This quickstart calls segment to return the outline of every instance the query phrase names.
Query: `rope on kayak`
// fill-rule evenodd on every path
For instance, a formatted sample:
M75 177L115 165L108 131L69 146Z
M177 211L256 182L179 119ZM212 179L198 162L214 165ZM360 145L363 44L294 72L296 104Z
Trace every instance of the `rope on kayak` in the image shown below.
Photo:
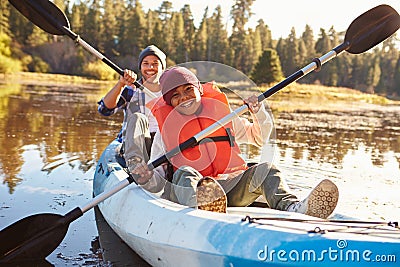
M272 223L268 223L267 221L282 221L300 223L305 223L320 224L320 226L316 226L314 229L308 230L299 227L295 227L295 225L279 225L279 227L283 227L293 229L302 230L309 233L325 234L329 232L344 232L360 234L377 235L396 235L400 234L400 228L398 222L386 222L366 221L344 220L333 220L311 219L290 218L268 217L253 217L247 216L241 220L242 222L257 223L255 224L263 225L278 226ZM343 228L323 229L322 225L323 226L345 227ZM360 231L353 231L357 229Z

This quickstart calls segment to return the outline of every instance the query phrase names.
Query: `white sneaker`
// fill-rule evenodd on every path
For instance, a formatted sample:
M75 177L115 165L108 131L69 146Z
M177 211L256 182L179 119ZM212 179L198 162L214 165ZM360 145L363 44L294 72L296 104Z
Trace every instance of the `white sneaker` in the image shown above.
M332 181L325 179L318 184L310 193L307 198L299 202L292 204L288 207L287 211L300 213L308 215L325 219L333 212L337 204L339 195L338 189L336 185Z

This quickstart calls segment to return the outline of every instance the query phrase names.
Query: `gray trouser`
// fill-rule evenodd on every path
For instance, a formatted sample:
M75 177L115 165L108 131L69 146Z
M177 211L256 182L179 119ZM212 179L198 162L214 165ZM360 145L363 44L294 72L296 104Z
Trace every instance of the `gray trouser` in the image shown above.
M247 206L254 202L260 195L264 196L270 208L281 210L287 210L287 207L298 200L296 196L290 193L287 185L281 177L281 173L276 167L266 163L261 163L251 167L236 177L228 180L220 179L217 180L224 189L227 194L228 206ZM196 198L195 193L197 182L203 177L200 173L191 167L185 166L175 171L172 182L173 184L170 196L171 200L186 205L193 207L196 205Z
M129 159L135 158L139 158L148 163L149 158L149 154L151 143L151 139L149 129L149 125L147 117L141 113L137 112L131 114L127 120L125 135L123 138L123 145L124 157L128 165Z

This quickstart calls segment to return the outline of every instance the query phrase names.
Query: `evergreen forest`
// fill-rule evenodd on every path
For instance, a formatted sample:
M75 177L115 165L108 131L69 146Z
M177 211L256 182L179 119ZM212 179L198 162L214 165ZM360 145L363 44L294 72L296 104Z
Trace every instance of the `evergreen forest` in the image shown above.
M222 63L234 67L249 76L258 84L268 84L277 82L309 64L313 58L323 55L343 41L345 32L338 32L333 27L314 33L310 26L306 25L303 32L297 33L293 27L287 38L272 39L271 31L268 26L268 18L260 19L254 29L246 26L252 14L252 5L255 0L234 0L229 17L231 28L226 27L226 18L222 17L220 5L214 10L205 9L199 25L195 25L189 1L183 7L174 7L170 1L163 1L161 5L151 10L144 10L140 0L53 0L54 4L65 13L70 23L71 30L122 68L130 68L137 71L137 58L141 50L150 44L155 44L167 54L168 66L190 61L210 61ZM7 1L0 1L0 73L27 71L85 76L100 79L115 79L116 75L110 68L82 48L77 46L69 37L49 34L34 25L24 17ZM354 55L345 52L324 66L320 72L314 72L299 80L298 83L316 84L354 88L361 91L394 97L400 97L400 58L398 33L366 53Z

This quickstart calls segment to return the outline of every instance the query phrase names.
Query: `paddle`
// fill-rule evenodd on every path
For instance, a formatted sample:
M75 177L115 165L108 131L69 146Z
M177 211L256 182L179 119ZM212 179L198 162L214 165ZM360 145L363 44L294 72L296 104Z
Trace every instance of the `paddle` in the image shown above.
M80 217L87 211L95 206L105 199L118 192L133 182L134 178L130 174L128 177L117 184L109 191L101 193L84 206L75 208L64 216L55 214L38 214L27 217L15 223L0 231L0 263L12 261L32 258L36 259L45 257L53 251L63 239L68 229L70 223ZM400 26L400 17L394 9L386 5L382 5L368 11L357 18L353 22L349 27L346 33L344 42L328 53L319 58L315 59L309 65L297 72L259 96L259 101L263 100L294 81L313 70L319 69L323 64L344 51L354 54L362 53L384 40L394 33ZM244 105L220 120L159 158L148 165L151 170L165 162L170 158L176 155L181 151L195 144L202 139L227 123L234 118L244 113L249 108Z
M55 4L47 0L9 0L10 3L22 14L38 27L47 32L54 35L66 35L76 42L78 44L104 62L122 76L124 75L124 70L122 69L91 46L70 29L70 24L67 17L65 15ZM143 90L146 94L152 98L157 97L154 93L136 81L135 81L134 85L141 90Z

